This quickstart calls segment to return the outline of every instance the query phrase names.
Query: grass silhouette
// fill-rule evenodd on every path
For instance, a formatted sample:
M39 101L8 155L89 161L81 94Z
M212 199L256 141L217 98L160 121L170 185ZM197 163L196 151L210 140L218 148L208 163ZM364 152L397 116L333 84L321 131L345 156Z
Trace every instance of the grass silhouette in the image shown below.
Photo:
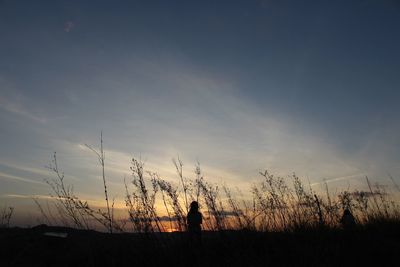
M286 178L274 175L267 171L260 173L261 182L253 185L247 199L241 191L206 181L198 162L195 168L193 180L185 175L181 159L173 160L180 182L178 187L155 172L146 170L142 160L133 158L131 162L132 181L125 181L125 198L127 221L116 220L114 216L114 199L110 206L105 171L105 158L102 136L100 152L89 146L98 156L102 172L106 209L95 209L75 194L73 186L67 183L54 154L49 168L54 174L54 178L46 181L50 188L53 208L44 209L39 200L35 200L46 224L29 229L9 228L0 228L0 238L4 241L1 250L3 262L10 265L27 265L71 266L76 264L90 266L106 265L111 266L141 265L210 266L264 266L268 264L287 266L323 265L330 266L374 263L384 265L395 259L399 248L400 227L400 208L383 186L372 184L366 176L367 190L342 191L334 196L325 181L325 192L316 192L303 184L301 178L294 174ZM185 235L188 204L193 201L199 202L203 215L203 246L193 248ZM341 228L341 217L345 209L352 212L357 225L350 230ZM54 232L67 233L68 237L62 238L45 235ZM8 226L13 209L1 217L8 219L4 225ZM98 232L100 226L107 233Z
M94 229L93 222L103 226L108 233L119 232L150 233L167 231L173 229L180 231L186 231L186 223L185 219L188 209L188 203L196 201L200 204L200 208L205 212L203 229L211 231L240 230L248 230L265 232L280 231L293 231L297 229L322 228L340 228L340 220L344 210L349 210L354 216L356 221L359 226L378 221L400 221L400 207L385 190L380 184L373 185L366 177L366 184L369 190L342 191L335 195L331 194L325 181L325 193L315 192L309 184L307 188L296 174L286 178L274 175L267 171L260 172L261 182L252 186L250 193L251 197L244 198L241 191L236 190L234 195L228 186L210 183L203 177L199 162L196 166L193 179L183 175L183 163L179 158L173 161L181 184L177 186L161 177L154 171L146 170L143 162L139 159L132 158L131 164L132 180L125 183L125 201L128 220L122 223L114 219L114 199L110 207L106 183L105 166L105 154L103 148L103 138L101 134L99 151L86 144L98 157L102 173L106 210L92 208L87 201L83 201L74 193L72 185L66 185L64 174L59 168L55 152L52 161L48 168L55 174L55 178L46 181L52 191L51 196L54 201L54 209L57 213L58 222L50 222L49 218L55 216L49 216L36 200L40 211L48 224L70 226L79 229ZM156 203L162 203L161 207L156 208Z

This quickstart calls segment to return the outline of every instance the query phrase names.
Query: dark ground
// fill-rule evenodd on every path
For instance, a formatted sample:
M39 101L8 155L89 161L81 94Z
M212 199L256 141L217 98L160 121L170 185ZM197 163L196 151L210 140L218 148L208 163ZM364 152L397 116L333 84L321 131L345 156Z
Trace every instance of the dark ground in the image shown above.
M109 234L92 231L76 230L69 228L40 226L28 229L16 228L0 229L0 266L208 266L364 266L400 266L400 224L396 223L372 224L352 231L318 229L314 230L303 230L290 233L266 233L242 231L210 232L203 232L203 243L202 247L195 249L188 244L185 233L170 233L146 235L130 234ZM69 233L67 238L45 236L44 232L60 232Z

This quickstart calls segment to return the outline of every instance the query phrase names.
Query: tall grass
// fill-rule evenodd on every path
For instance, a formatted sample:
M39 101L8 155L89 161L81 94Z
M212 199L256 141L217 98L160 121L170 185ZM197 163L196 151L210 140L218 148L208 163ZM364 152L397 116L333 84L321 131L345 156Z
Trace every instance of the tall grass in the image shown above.
M234 191L226 185L220 185L209 182L203 175L199 162L195 167L192 179L184 175L184 165L180 159L172 161L177 173L179 183L176 184L163 178L156 172L145 169L144 163L139 159L132 158L131 166L132 177L130 181L125 179L125 202L128 220L133 232L147 233L169 231L186 231L186 216L189 203L195 200L199 202L203 215L203 229L216 231L231 230L278 231L294 231L300 229L320 227L335 228L340 227L340 219L344 209L349 209L355 217L357 224L362 225L378 221L400 221L400 207L385 190L383 186L378 184L372 185L370 181L366 176L366 185L368 190L343 191L335 195L331 194L326 181L323 192L315 192L310 185L306 188L301 178L294 174L289 177L276 176L267 171L260 172L260 182L251 187L250 197L245 198L239 190ZM125 230L113 217L114 200L110 207L106 183L105 168L105 154L103 148L103 141L101 135L101 143L99 152L87 145L98 157L102 173L106 210L96 210L90 207L88 202L82 200L74 194L73 186L65 183L64 173L60 171L55 152L49 168L55 175L54 179L46 181L52 191L52 195L57 216L48 216L39 203L38 205L44 218L48 221L53 221L57 217L58 223L84 229L93 229L93 220L101 225L111 233Z
M53 201L53 210L55 210L57 215L52 216L50 207L46 212L41 203L36 199L34 199L43 217L47 223L74 227L81 229L93 229L94 225L94 222L106 228L108 232L113 233L113 231L123 231L123 227L114 220L114 199L110 207L106 182L105 169L105 154L103 148L103 139L101 133L100 146L100 150L98 151L88 145L86 145L89 149L96 153L101 167L106 206L106 211L92 208L87 201L82 200L75 194L73 185L66 184L64 172L60 170L56 153L54 153L51 162L47 168L54 174L54 178L45 180L51 189L50 195Z
M0 228L8 228L10 225L10 221L12 217L14 210L14 208L13 207L5 206L1 209L0 214Z

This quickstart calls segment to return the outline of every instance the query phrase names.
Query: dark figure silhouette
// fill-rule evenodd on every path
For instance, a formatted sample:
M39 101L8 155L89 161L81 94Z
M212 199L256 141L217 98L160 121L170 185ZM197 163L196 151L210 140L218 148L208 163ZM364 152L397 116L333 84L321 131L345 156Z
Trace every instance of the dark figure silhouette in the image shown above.
M350 210L346 208L343 213L343 215L340 221L344 229L353 229L356 224L355 219Z
M199 207L198 202L194 201L190 204L190 209L187 215L187 224L189 237L189 241L190 241L192 245L198 246L201 245L201 234L202 214L198 211Z

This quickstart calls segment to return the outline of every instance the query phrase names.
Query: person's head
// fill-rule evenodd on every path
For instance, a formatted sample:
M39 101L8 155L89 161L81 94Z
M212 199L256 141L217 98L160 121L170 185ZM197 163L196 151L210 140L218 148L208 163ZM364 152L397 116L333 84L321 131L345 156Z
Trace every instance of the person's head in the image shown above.
M192 201L190 205L190 211L198 211L199 207L198 202L196 201Z

